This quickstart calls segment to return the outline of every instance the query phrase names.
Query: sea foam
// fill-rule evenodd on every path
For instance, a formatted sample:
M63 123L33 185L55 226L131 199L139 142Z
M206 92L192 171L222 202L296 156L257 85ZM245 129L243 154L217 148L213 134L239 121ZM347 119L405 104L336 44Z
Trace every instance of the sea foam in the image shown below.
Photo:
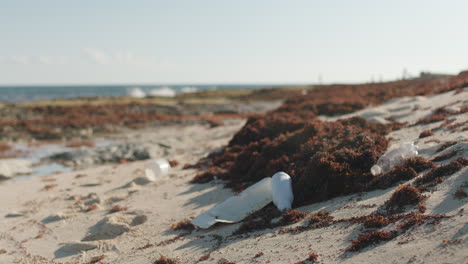
M170 87L164 86L165 87L155 88L157 89L152 89L149 93L150 96L155 96L170 97L174 97L176 94L176 92L172 89Z
M142 98L146 97L146 94L141 88L137 87L132 87L127 90L127 95L133 98Z

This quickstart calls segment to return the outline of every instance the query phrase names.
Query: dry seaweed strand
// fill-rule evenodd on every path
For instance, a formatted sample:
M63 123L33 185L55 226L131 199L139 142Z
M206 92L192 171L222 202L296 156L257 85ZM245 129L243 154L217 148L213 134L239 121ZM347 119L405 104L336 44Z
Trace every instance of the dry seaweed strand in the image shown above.
M460 152L461 152L461 149L456 149L437 156L432 159L432 161L437 162L447 160L455 156Z
M177 241L185 239L185 235L186 236L190 234L190 232L185 232L187 233L184 233L177 235L174 237L173 238L162 241L156 244L156 246L166 246L170 244L175 243Z
M467 111L467 107L463 107L458 111L452 111L448 110L444 107L440 107L435 110L427 117L419 119L415 124L416 125L423 124L427 124L441 121L445 121L439 126L433 130L438 130L444 128L449 128L449 130L453 129L454 128L450 128L449 124L453 123L456 119L456 118L447 119L448 116L456 115L466 113ZM461 125L457 125L453 127L457 127Z
M396 237L398 232L394 231L389 232L387 231L377 231L373 230L371 231L359 234L358 238L355 240L351 240L352 244L348 249L347 247L346 251L358 251L369 246L369 245L378 243L382 241L388 241Z
M418 173L422 172L424 171L435 167L435 164L431 161L427 160L424 158L420 156L415 156L417 157L412 157L406 160L403 166L406 167L410 167L416 171Z
M368 190L376 189L377 188L384 189L395 184L399 182L405 182L416 177L417 177L418 173L411 166L398 166L385 173L381 175L378 175L369 181Z
M137 248L138 250L142 250L153 247L154 245L153 244L148 242L148 243L141 247Z
M198 261L201 261L199 262L207 260L211 257L210 254L206 254L202 256L201 256Z
M336 223L333 216L331 216L329 212L321 211L317 212L314 212L308 217L308 221L309 220L307 224L303 226L298 226L291 228L283 228L278 231L279 234L290 233L296 234L307 230L325 227L333 224Z
M256 255L252 258L258 258L264 255L264 252L260 252L256 253Z
M93 211L98 209L100 207L95 203L94 203L90 205L85 208L85 212L88 212Z
M292 210L286 213L282 214L277 210L275 206L270 205L252 214L245 219L240 226L236 231L234 231L233 235L241 235L255 231L263 230L269 228L276 228L281 226L293 224L301 221L307 217L307 213L296 210ZM281 215L281 219L275 223L271 223L273 219L280 217Z
M401 185L395 190L390 198L386 201L384 205L388 208L401 208L408 205L415 205L417 204L425 198L421 195L421 194L418 188L415 187L410 184L405 184L407 185Z
M308 257L309 258L305 259L313 263L317 262L318 260L319 255L314 252L310 252L308 253Z
M113 213L122 211L126 211L128 208L129 207L125 207L118 205L114 205L109 211L109 213Z
M278 234L286 234L284 233L296 234L313 229L326 227L342 223L363 224L365 228L372 229L380 228L392 224L399 222L402 224L398 229L402 227L406 230L410 227L416 224L428 223L437 224L441 219L450 218L453 216L443 215L424 215L420 213L416 213L412 212L408 213L398 213L387 215L377 213L373 213L363 216L340 219L336 220L327 212L317 212L311 214L309 217L310 219L308 224L289 228L282 228L278 230Z
M308 214L308 213L296 210L290 210L290 211L283 214L282 217L281 222L283 225L292 224L302 221Z
M419 138L423 138L428 137L434 135L434 132L431 130L425 130L421 132L419 136Z
M184 230L191 231L195 229L195 227L192 223L190 219L185 219L178 222L179 223L171 224L170 228L173 230Z
M413 184L421 191L425 191L428 187L432 187L443 182L445 178L459 171L464 167L468 165L468 159L464 157L460 157L453 160L449 163L445 165L441 165L431 169L422 176L417 178Z
M300 264L313 263L317 263L318 259L318 257L319 255L314 252L310 252L309 251L308 256L305 260L294 263L296 264Z
M359 234L357 240L352 240L352 245L345 251L358 251L367 247L373 244L377 244L383 241L388 241L404 233L412 227L416 225L429 224L437 224L443 219L450 218L454 216L440 215L425 215L418 213L410 213L406 214L401 214L397 215L397 219L393 216L393 220L396 219L401 220L395 229L390 231L376 230L366 231Z
M52 189L58 186L57 184L47 184L49 185L45 185L43 188L43 190L47 191Z
M436 150L436 153L440 152L458 143L456 142L458 141L448 141L444 143Z
M171 167L175 167L179 165L179 162L177 160L173 159L174 160L169 160L169 163Z
M217 264L237 264L234 262L228 261L227 259L223 258L222 258L218 260Z
M430 115L424 118L419 119L415 124L416 125L424 124L428 124L445 120L448 114L448 111L444 108L439 108L435 110L430 114Z
M387 225L392 221L387 217L381 216L383 215L373 213L369 215L365 218L363 223L366 228L380 228Z
M178 264L180 263L179 260L170 258L163 255L160 255L160 258L156 260L153 264Z
M263 230L269 228L273 228L274 226L270 221L282 215L281 214L274 205L271 204L253 213L245 218L242 223L237 230L233 232L233 235L241 235L255 231L259 230Z
M468 120L463 122L458 122L448 126L447 127L451 132L455 132L457 128L463 126L468 123Z

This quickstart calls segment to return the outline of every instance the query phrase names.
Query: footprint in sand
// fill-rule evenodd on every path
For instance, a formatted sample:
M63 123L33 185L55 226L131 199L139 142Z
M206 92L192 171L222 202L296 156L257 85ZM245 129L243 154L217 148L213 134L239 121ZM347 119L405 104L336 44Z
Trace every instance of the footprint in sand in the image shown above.
M86 255L85 252L90 251L96 249L101 253L109 251L114 251L118 252L119 251L117 247L114 242L108 241L93 241L87 242L75 241L66 243L62 243L60 248L59 248L54 252L55 258L61 258L70 256L78 254L82 254ZM90 261L86 263L91 263Z
M87 195L89 196L83 197L84 203L85 206L89 206L93 204L100 204L101 202L101 200L99 196L95 193L91 193Z
M118 202L125 200L128 197L126 196L114 196L107 198L105 202L107 205L111 205Z
M119 214L114 214L116 215L107 216L101 220L93 226L89 228L87 235L81 241L88 241L103 240L112 239L126 232L130 231L132 227L143 224L147 221L147 215L136 215L138 216Z
M71 243L67 243L63 244L63 246L56 250L54 254L56 258L60 258L69 256L77 254L81 252L95 249L99 246L95 243L85 242L69 242Z
M74 216L75 215L73 212L65 211L66 212L61 212L54 214L50 215L42 220L40 221L44 224L46 224L63 220Z

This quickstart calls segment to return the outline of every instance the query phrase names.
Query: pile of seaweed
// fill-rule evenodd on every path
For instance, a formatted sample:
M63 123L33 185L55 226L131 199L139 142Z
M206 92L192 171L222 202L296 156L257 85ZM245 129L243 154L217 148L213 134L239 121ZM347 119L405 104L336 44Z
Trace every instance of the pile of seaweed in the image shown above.
M208 120L213 121L229 118L245 117L249 114L239 113L215 113L209 116L198 115L198 109L190 109L182 111L176 107L144 103L123 103L121 104L108 104L94 105L90 104L68 105L12 106L4 109L0 109L0 115L4 115L4 118L0 119L0 138L18 137L19 135L28 136L38 140L49 140L60 139L66 135L74 134L79 135L81 130L85 129L89 129L96 133L102 132L105 133L113 132L117 127L141 128L148 124L155 122L165 123L187 121L204 121Z
M226 186L238 191L265 177L269 177L280 170L291 175L295 196L294 203L298 206L342 195L378 188L384 188L397 183L399 178L395 176L388 180L377 179L369 172L370 168L387 149L389 142L385 135L403 125L394 122L387 125L372 123L358 117L329 122L318 119L319 115L333 116L353 112L372 104L377 104L396 97L434 94L462 88L468 86L468 71L453 77L433 79L418 79L357 85L334 85L321 87L310 91L305 95L295 96L289 99L279 108L266 114L250 117L245 125L231 140L223 151L211 154L192 167L208 169L197 175L191 182L204 183L216 178L225 180Z

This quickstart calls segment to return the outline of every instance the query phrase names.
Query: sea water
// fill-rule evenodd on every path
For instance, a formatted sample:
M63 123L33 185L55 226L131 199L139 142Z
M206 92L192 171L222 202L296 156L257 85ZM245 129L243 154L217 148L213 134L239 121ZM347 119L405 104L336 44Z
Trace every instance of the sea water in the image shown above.
M58 85L48 86L0 86L0 102L20 102L53 99L75 98L94 97L109 97L130 96L137 90L139 95L148 96L173 96L179 93L186 93L209 90L251 89L271 88L285 86L278 84L255 84L209 85L190 85L178 84L176 85L66 85L62 86Z

